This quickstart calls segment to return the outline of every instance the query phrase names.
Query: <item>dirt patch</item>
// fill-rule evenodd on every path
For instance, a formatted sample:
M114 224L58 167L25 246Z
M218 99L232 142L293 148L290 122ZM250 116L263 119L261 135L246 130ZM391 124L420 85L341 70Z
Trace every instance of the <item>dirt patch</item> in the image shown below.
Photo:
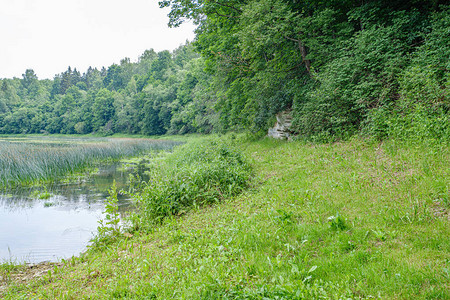
M27 265L14 267L14 269L9 271L2 272L0 276L0 297L11 283L25 283L37 278L39 278L45 275L56 267L60 267L64 265L63 263L42 262L38 264L29 264Z
M434 201L432 208L433 215L437 218L445 218L450 221L450 211L447 205L446 206L443 200L437 200L439 201Z

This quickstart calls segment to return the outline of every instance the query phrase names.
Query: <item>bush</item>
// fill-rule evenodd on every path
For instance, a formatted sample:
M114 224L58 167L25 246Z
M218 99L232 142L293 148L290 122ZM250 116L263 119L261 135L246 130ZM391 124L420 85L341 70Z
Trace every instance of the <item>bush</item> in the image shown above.
M329 137L346 139L359 131L370 109L381 106L392 101L398 84L395 77L407 60L404 56L406 46L398 40L398 26L379 27L373 26L356 34L349 41L347 46L343 45L340 56L324 66L323 71L316 75L317 86L301 99L297 99L295 105L293 126L295 131L304 136L315 137L321 140L327 141Z
M431 139L449 141L450 137L450 65L448 61L450 50L448 46L450 42L450 11L448 7L441 12L434 14L431 26L431 30L425 37L425 42L413 55L411 64L398 74L398 100L393 104L379 107L370 111L365 132L378 139L391 137L404 140L408 139L419 140Z
M192 207L219 202L225 198L239 194L247 187L251 172L251 168L244 158L230 143L215 139L210 139L205 142L188 144L180 147L174 153L170 154L158 165L151 170L150 179L141 191L135 194L134 199L138 202L139 211L137 220L142 224L134 224L143 228L152 223L160 223L168 216L181 214Z

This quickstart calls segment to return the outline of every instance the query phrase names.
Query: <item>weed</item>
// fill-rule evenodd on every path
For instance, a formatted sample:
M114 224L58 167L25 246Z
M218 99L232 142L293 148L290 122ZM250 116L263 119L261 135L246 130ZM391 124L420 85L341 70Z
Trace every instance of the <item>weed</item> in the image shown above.
M118 199L117 197L119 192L117 190L116 182L114 181L112 186L109 191L109 195L105 202L105 208L104 212L105 218L98 221L99 225L97 228L97 233L92 242L91 248L102 248L106 247L118 238L121 234L120 217L118 205Z
M328 217L328 221L331 229L334 230L338 231L339 230L344 230L348 228L349 228L344 218L338 213L335 214L337 215Z

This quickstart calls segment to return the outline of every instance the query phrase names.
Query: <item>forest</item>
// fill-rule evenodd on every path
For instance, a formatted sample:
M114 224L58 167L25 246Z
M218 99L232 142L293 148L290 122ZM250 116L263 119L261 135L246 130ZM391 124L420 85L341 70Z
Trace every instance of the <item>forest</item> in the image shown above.
M265 132L274 124L276 112L292 110L293 120L292 132L300 139L327 141L346 138L358 134L377 138L424 139L428 138L449 139L450 135L450 59L450 7L439 0L420 1L380 0L369 1L275 0L166 0L160 2L160 7L170 7L169 26L178 26L187 20L197 24L196 39L171 52L147 50L134 63L129 57L102 69L90 68L83 73L72 67L50 79L40 80L32 69L26 70L21 78L0 79L0 134L45 133L82 134L95 133L106 135L117 133L154 135L238 131Z

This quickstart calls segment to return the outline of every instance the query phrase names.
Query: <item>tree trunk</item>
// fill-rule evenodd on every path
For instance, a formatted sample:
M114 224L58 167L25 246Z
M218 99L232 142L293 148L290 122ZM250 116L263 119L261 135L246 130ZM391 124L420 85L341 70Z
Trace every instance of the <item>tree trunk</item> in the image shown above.
M301 41L302 40L298 40L298 44L302 58L303 62L304 62L308 73L311 75L311 70L310 72L311 65L311 61L308 59L306 59L307 53L306 48Z

